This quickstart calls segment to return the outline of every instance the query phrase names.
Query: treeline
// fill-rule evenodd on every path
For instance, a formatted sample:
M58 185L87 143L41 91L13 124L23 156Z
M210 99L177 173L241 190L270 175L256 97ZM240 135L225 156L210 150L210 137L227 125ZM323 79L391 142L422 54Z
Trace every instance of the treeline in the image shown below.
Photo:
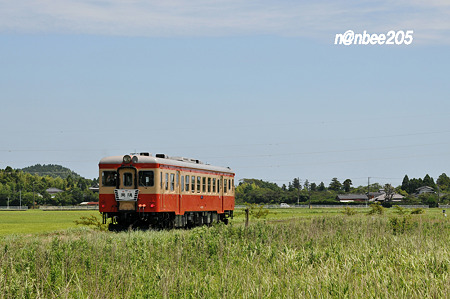
M241 204L245 203L274 204L286 203L291 204L336 204L340 202L335 198L340 194L366 194L369 192L378 192L382 189L393 189L394 192L404 196L404 202L411 204L427 204L431 206L436 206L439 201L442 205L450 203L450 179L444 172L436 181L427 174L424 178L414 178L410 179L406 174L401 185L394 188L390 184L382 185L378 183L373 183L368 186L360 186L354 187L350 178L340 182L337 178L333 178L327 186L323 181L318 184L311 183L306 179L302 185L298 178L294 178L287 186L284 183L281 187L274 183L268 182L256 179L243 179L236 188L236 203ZM416 190L424 186L430 186L436 193L416 195Z
M64 171L53 171L53 174L61 172L59 176L32 174L19 169L13 169L9 166L4 169L0 169L0 206L4 206L8 205L15 206L21 205L30 207L38 205L75 205L87 201L98 201L98 194L93 192L88 188L99 184L97 179L86 179L80 176L72 177L72 171L67 175L66 168L56 167L53 165L46 169L45 166L40 168L43 173L49 173L53 170L62 170ZM64 191L52 196L46 191L49 188L56 188Z

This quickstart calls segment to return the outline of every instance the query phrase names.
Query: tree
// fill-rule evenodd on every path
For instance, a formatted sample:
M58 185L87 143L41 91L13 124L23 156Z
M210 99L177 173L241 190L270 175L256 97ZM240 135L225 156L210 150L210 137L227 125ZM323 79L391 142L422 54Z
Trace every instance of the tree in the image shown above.
M385 194L385 201L387 202L391 202L394 194L395 194L395 188L390 184L385 184L384 188Z
M342 185L338 180L337 178L333 178L330 184L329 185L329 189L335 191L340 191L342 187Z
M292 187L295 189L299 190L300 188L300 180L298 178L294 178L292 183Z
M317 187L316 183L311 183L310 188L311 191L317 191Z
M326 189L326 188L323 182L321 182L318 187L317 190L322 192L323 191L327 190Z
M423 180L423 184L426 186L433 187L434 189L435 185L434 179L427 174L426 174Z
M445 191L449 191L450 185L450 178L444 173L442 173L438 178L436 182L440 189L440 190Z
M344 191L348 193L349 192L350 192L351 187L352 183L351 179L346 179L343 183Z
M409 191L409 185L410 183L409 179L407 175L405 175L402 182L401 189L408 192L409 194L408 189Z
M310 184L307 178L304 183L304 189L306 190L310 190Z

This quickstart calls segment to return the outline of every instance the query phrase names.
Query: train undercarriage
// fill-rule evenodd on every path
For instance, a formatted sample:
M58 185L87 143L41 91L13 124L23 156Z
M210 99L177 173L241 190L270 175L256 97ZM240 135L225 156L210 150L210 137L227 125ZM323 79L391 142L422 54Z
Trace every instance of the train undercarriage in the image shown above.
M109 231L120 231L132 229L161 229L184 228L190 228L205 225L210 225L221 222L228 224L229 218L233 218L233 211L231 210L219 215L216 211L187 212L183 215L177 215L173 212L153 212L143 213L130 212L108 213L103 213L103 224L107 224L107 219L111 217L111 222L108 227Z

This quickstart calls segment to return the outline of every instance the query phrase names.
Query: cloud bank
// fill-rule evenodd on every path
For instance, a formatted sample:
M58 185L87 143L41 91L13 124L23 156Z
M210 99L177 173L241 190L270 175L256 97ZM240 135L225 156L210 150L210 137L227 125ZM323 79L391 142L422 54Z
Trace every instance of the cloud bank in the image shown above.
M337 33L341 33L349 29L356 30L365 30L375 33L383 33L389 30L414 30L415 38L427 43L450 43L450 5L445 1L316 1L262 1L236 0L232 1L218 0L178 0L156 1L119 0L0 0L0 33L32 33L81 34L160 37L185 37L263 35L306 37L328 40Z

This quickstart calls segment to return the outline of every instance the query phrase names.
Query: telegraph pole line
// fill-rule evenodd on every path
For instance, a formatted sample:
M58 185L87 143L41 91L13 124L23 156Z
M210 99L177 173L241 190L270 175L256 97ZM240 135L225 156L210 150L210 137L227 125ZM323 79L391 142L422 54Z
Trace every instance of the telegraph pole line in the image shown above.
M366 209L368 206L369 197L370 189L370 177L368 177L368 187L367 185L368 189L367 194Z

